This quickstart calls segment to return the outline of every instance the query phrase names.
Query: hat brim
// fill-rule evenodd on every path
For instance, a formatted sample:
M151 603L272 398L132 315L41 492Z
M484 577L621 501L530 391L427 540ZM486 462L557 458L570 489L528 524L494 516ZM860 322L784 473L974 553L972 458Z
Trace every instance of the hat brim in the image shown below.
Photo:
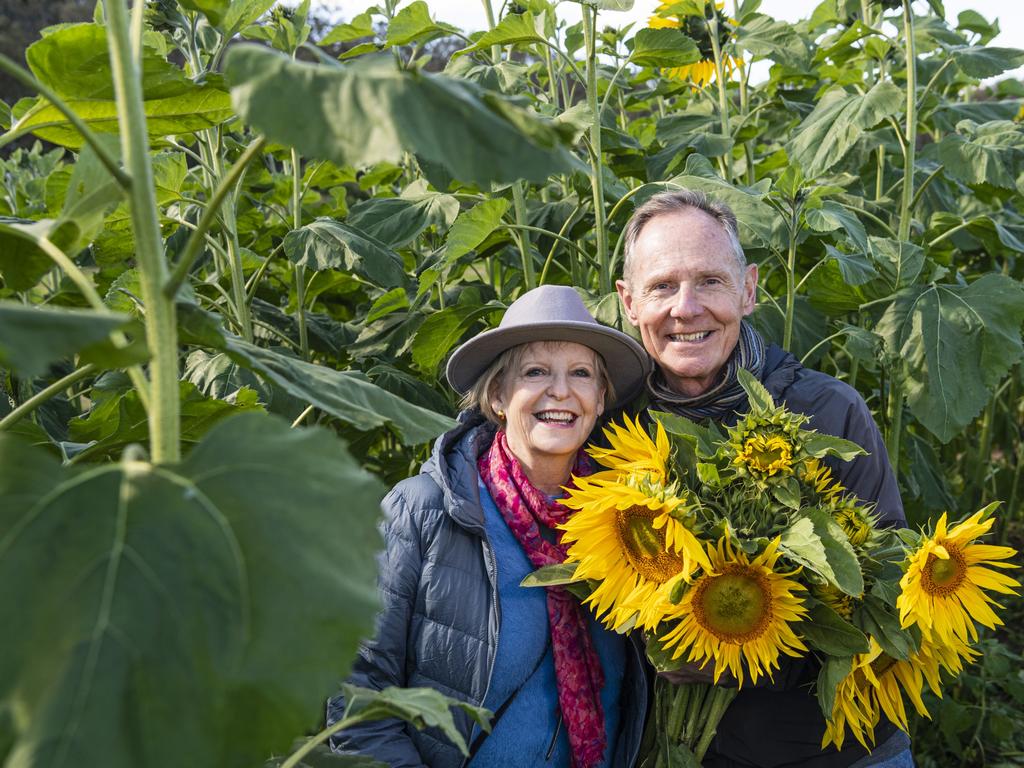
M448 361L446 373L450 385L460 394L465 394L483 374L495 359L505 351L521 344L548 341L563 341L579 343L592 349L602 356L616 396L615 402L607 406L612 408L621 406L633 399L643 387L651 365L649 356L640 344L622 332L593 322L571 321L527 323L507 328L498 328L483 332L458 347Z

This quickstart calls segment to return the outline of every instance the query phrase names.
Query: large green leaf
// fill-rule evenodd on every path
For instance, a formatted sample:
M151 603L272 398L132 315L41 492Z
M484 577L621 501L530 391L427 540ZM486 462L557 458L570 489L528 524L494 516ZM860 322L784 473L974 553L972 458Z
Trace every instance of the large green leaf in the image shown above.
M0 328L4 329L0 337L0 367L14 368L23 377L32 377L45 372L48 365L86 350L85 361L89 360L88 349L104 343L112 332L122 328L133 320L130 316L118 313L101 313L96 311L32 307L13 302L0 302Z
M799 67L807 60L809 53L807 44L795 27L787 22L773 19L767 15L756 13L744 18L743 23L736 31L736 41L739 46L760 58L767 58L791 67Z
M495 45L503 46L507 45L544 43L546 39L542 17L535 17L532 13L526 12L519 14L508 14L492 29L486 32L476 40L474 44L457 52L454 56L459 56L473 51L486 50Z
M884 313L875 330L884 338L888 351L906 361L908 377L905 387L908 403L916 418L943 442L948 442L975 418L988 401L992 390L1024 353L1021 337L1021 326L1024 321L1024 289L1019 282L999 274L987 274L966 286L937 284L913 286L902 291Z
M869 651L869 641L863 632L840 616L831 608L823 603L817 602L810 607L807 617L798 625L796 630L811 647L830 656L848 656Z
M629 60L640 66L666 68L677 67L693 63L701 59L701 54L695 42L677 29L655 29L645 28L638 31L632 39L633 48Z
M343 68L303 64L278 53L250 45L234 46L225 59L235 107L243 119L275 141L296 147L303 155L327 159L342 164L364 165L382 161L399 162L406 150L445 166L457 179L483 184L525 178L539 180L570 167L557 127L498 95L478 88L466 81L398 69L392 57L364 58Z
M289 259L296 264L313 270L342 269L350 271L384 288L400 285L405 281L404 265L401 258L384 243L347 223L322 217L301 228L288 233L284 240L284 250Z
M222 20L232 4L231 0L179 0L182 6L189 9L202 12L214 26L220 25Z
M92 443L88 449L90 458L103 457L115 458L131 443L145 444L149 438L149 427L146 410L134 389L121 394L113 395L97 403L86 413L69 421L68 430L71 439L80 443ZM244 411L263 410L256 404L257 394L253 389L244 388L232 393L230 401L203 396L193 384L183 381L179 383L180 403L180 433L183 446L191 446L199 442L212 426L231 415Z
M77 225L72 221L43 219L36 221L0 216L0 275L8 288L18 291L24 291L33 287L45 273L54 267L53 261L39 246L42 239L48 240L61 250L72 245L79 239L80 233Z
M929 151L945 166L945 173L951 177L969 184L979 184L984 183L1010 190L1016 189L1016 179L1024 169L1024 134L1017 123L1010 121L995 121L977 125L970 121L961 121L957 126L957 133L948 134Z
M808 178L820 176L841 160L865 131L872 128L887 117L898 114L903 107L905 98L903 91L891 82L881 81L864 94L850 94L838 88L828 91L798 128L787 147L788 153L800 166Z
M477 247L501 224L502 218L510 206L509 202L502 198L487 199L459 215L449 230L442 257L446 263L450 264Z
M449 24L435 22L430 16L429 9L425 0L416 0L403 8L392 18L388 27L385 45L390 46L401 46L416 42L423 43L442 35L450 34L459 30Z
M856 556L846 536L838 525L824 510L812 509L805 512L782 533L780 549L786 556L818 574L847 594L860 596L864 587L862 573Z
M431 440L454 426L455 422L446 416L407 402L370 382L360 371L338 371L301 360L230 337L226 343L226 350L234 360L257 372L287 392L363 430L390 425L411 445Z
M1014 69L1024 64L1024 50L991 46L977 45L979 46L953 46L946 49L947 55L954 60L956 66L968 76L981 79L997 76L1008 70Z
M454 196L421 190L415 184L404 189L401 197L372 198L354 205L346 222L353 227L375 238L393 248L401 248L410 243L429 226L434 226L441 230L449 229L459 212L459 202Z
M446 308L427 316L417 332L412 345L412 357L417 366L428 375L433 376L438 373L437 368L448 352L470 325L478 319L502 308L500 304L489 304L474 306L468 304Z
M95 132L118 134L118 122L106 29L98 24L73 24L56 27L26 50L26 60L36 77L63 97L67 103ZM163 39L154 33L143 37L141 79L148 132L152 138L193 132L214 126L231 117L230 97L225 91L212 85L199 85L190 80L182 70L169 62L162 51ZM12 128L15 133L31 132L52 142L75 148L82 147L82 139L63 115L45 100L41 98L20 117Z
M231 4L224 18L224 28L229 38L242 29L255 21L274 5L274 0L231 0Z
M338 24L324 37L316 42L321 46L327 46L373 36L374 32L372 14L368 11L351 18L351 22Z
M44 453L0 434L0 623L0 699L19 711L10 764L32 768L78 766L113 768L248 768L285 749L296 735L317 724L324 699L346 673L358 641L370 631L376 606L374 553L381 545L375 526L382 484L358 466L335 437L321 429L294 429L270 416L250 414L232 418L215 427L181 465L156 467L132 454L122 462L67 470Z

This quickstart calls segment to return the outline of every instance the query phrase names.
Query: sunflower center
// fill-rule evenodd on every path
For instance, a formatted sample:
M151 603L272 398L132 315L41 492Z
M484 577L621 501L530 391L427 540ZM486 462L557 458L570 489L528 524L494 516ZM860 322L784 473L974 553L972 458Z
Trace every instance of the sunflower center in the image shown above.
M764 576L748 566L740 564L727 565L720 574L703 578L696 587L692 603L694 618L702 628L724 642L739 644L758 638L768 626L772 617L770 588Z
M948 559L941 558L934 554L930 554L923 572L922 587L926 593L936 596L946 596L956 592L966 576L967 570L967 565L962 553L955 545L947 543L945 547L949 555Z
M788 441L777 435L767 436L755 435L745 441L740 457L750 468L770 476L780 471L786 472L791 471L792 447Z
M647 507L636 505L617 511L617 525L621 541L628 560L633 569L648 580L661 584L667 581L683 570L684 562L682 557L667 551L665 533L664 529L656 529L653 525L654 512Z

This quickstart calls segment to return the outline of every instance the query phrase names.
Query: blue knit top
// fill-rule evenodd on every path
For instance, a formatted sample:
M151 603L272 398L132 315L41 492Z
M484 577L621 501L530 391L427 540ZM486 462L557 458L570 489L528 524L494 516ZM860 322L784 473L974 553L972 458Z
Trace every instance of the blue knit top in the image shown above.
M485 525L497 566L501 620L496 657L484 706L494 712L522 685L490 735L486 738L470 764L474 768L494 768L532 766L567 768L571 765L571 756L565 725L560 719L552 649L550 641L545 589L520 587L520 581L534 569L481 481L480 497L485 516ZM625 666L626 638L604 629L590 617L590 628L606 680L601 695L608 738L602 768L610 766L620 722L619 699ZM524 683L522 678L533 670L532 676ZM478 735L475 728L471 741Z

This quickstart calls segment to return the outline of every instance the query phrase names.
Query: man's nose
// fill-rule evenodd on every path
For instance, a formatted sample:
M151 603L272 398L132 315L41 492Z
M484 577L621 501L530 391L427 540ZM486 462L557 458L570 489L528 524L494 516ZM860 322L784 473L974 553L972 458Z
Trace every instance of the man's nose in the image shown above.
M670 312L673 317L686 318L697 316L703 312L704 308L694 287L684 284L679 287Z

